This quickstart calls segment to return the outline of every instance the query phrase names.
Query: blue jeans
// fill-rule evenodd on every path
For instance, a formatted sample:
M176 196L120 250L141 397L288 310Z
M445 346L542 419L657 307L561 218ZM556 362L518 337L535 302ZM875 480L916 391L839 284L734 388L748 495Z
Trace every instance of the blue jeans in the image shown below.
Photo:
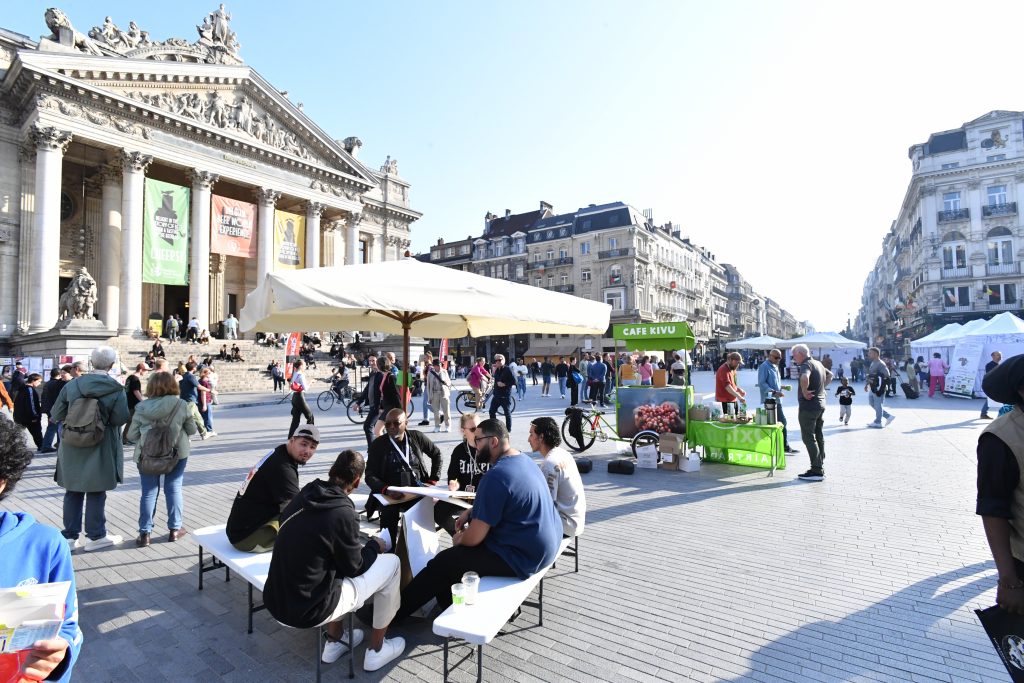
M424 387L424 391L421 395L422 405L422 417L423 421L428 421L428 406L429 402L426 395L425 386Z
M211 403L207 403L207 407L206 411L200 411L200 415L202 416L205 428L208 431L213 431L212 416L213 409Z
M180 460L171 472L165 475L152 475L140 474L141 494L139 513L139 533L151 533L159 495L160 480L162 476L167 508L168 524L168 530L179 530L182 526L182 512L183 506L182 485L183 477L188 458Z
M521 375L517 377L517 397L521 399L525 398L526 392L526 379L525 375Z
M85 526L86 534L91 541L107 536L105 510L106 491L84 493L86 492L66 491L63 502L63 517L64 529L61 534L66 538L77 539L82 532L83 505L85 509Z
M558 383L560 396L564 397L566 389L567 383L567 377L557 377Z
M873 391L868 391L869 405L875 410L875 424L881 424L883 417L887 419L892 416L888 412L884 410L884 396L877 396Z
M54 448L59 444L60 440L59 428L60 423L52 420L48 420L48 425L44 435L42 447L43 450Z

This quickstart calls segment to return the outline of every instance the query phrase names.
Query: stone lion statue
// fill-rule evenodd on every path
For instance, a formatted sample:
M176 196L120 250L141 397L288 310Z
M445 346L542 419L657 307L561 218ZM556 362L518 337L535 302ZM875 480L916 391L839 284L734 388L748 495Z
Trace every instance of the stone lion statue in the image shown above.
M73 25L60 8L48 8L44 15L45 23L52 33L50 39L59 43L61 30L69 31L73 37L73 47L91 54L98 55L103 54L95 42L87 36L74 29Z
M93 319L93 306L97 299L97 286L95 281L84 266L79 269L66 289L62 294L59 301L59 318L63 320L67 318L78 319Z

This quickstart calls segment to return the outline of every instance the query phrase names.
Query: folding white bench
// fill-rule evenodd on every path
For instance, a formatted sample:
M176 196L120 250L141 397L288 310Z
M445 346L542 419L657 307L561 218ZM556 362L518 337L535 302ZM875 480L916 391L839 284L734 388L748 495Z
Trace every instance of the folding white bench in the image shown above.
M483 646L491 642L506 623L516 618L522 605L538 607L539 613L539 625L543 626L543 578L553 564L522 580L509 577L481 577L475 604L457 609L452 605L433 621L433 633L445 638L444 647L444 680L447 681L449 671L448 664L449 644L452 639L459 639L477 647L477 681L482 681ZM571 546L572 538L562 538L556 558L560 556ZM535 603L526 601L534 589L538 587L538 599Z

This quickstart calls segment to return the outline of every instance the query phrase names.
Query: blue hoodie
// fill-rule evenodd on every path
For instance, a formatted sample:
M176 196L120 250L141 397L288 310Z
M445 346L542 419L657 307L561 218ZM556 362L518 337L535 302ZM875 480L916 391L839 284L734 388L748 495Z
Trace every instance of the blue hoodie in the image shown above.
M83 638L78 623L77 593L70 551L66 542L56 529L36 523L29 513L0 511L0 587L6 588L39 583L70 581L71 584L65 605L65 618L59 636L70 644L64 660L51 674L47 681L69 681L74 664L80 652Z

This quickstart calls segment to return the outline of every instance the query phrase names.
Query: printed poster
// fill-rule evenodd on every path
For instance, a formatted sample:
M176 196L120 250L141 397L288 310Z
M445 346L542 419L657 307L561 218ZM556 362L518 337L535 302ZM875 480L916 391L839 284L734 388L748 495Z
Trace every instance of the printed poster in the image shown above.
M229 198L213 195L211 199L211 252L244 258L255 258L257 246L256 228L257 224L257 207L253 204Z
M286 381L290 382L293 372L293 363L300 358L300 350L302 339L302 333L294 332L288 335L285 345L285 365L284 370Z
M977 378L978 367L984 347L984 339L977 340L962 340L957 343L949 362L949 371L945 379L944 395L968 398L972 397Z
M300 269L304 267L305 223L305 217L300 215L277 210L275 214L274 245L274 270Z
M143 281L149 283L175 285L188 285L190 198L190 188L146 178L145 191L143 257Z

